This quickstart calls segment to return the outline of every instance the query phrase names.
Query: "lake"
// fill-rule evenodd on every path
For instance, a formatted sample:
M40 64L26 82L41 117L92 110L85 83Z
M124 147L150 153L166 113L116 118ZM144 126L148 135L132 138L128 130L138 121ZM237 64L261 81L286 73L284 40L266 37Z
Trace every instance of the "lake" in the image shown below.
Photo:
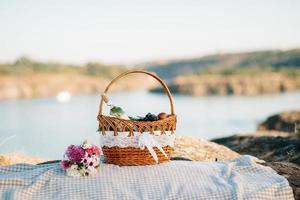
M64 151L68 144L76 144L88 138L97 144L98 140L97 126L97 122L96 118L100 99L100 95L89 95L85 96L75 96L67 103L60 103L53 98L26 100L4 101L0 102L0 153L19 152L31 155L50 158L61 158ZM300 92L291 93L250 97L229 96L195 97L178 95L174 96L175 111L178 116L178 122L177 135L190 135L209 139L231 135L237 133L242 133L254 131L258 123L270 115L278 112L300 108ZM110 95L111 100L114 104L122 107L128 115L139 116L143 116L149 112L156 113L163 112L169 112L168 98L164 95L148 93L147 91L135 91L131 92L114 93Z

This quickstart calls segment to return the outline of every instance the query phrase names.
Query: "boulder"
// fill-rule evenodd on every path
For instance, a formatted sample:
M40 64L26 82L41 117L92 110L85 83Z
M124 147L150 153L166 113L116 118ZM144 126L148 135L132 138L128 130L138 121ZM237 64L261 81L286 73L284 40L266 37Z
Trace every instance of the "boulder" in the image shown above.
M239 156L239 154L222 145L217 144L213 142L208 141L204 139L187 136L177 136L174 148L174 152L172 153L172 157L181 157L186 158L191 160L204 161L229 160L235 158Z
M257 129L260 131L269 130L275 130L280 131L291 132L291 133L295 132L295 126L296 122L300 123L300 110L293 110L295 111L284 112L277 114L273 115L269 117L263 122L259 124Z
M252 155L266 161L273 162L277 162L282 161L291 162L296 164L300 164L300 140L286 132L268 131L261 131L259 132L236 135L231 136L212 140L212 141L225 146L241 154L247 154Z

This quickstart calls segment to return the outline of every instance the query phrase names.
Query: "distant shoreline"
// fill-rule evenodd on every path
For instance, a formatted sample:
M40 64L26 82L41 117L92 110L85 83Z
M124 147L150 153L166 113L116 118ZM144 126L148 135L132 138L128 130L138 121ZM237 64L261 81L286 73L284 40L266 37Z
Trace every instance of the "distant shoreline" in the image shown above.
M238 75L233 75L227 76L226 75L205 75L183 76L177 78L170 82L169 87L172 94L182 94L194 96L208 96L212 95L223 96L227 95L248 96L255 96L269 94L277 94L296 91L300 90L300 78L296 77L294 78L288 77L281 74L272 74L252 76ZM36 98L55 97L60 91L68 91L73 95L96 94L101 94L111 79L107 78L70 73L36 73L24 75L0 75L0 100L32 99ZM142 76L137 76L133 78L126 78L112 88L113 91L124 91L145 88L154 93L165 93L161 87L153 87L156 83L151 79L146 79Z
M182 76L176 78L170 82L169 87L171 93L176 94L184 94L194 96L203 96L218 95L222 96L227 95L250 96L255 96L267 94L276 94L300 90L300 78L296 77L289 77L283 74L277 73L271 73L269 74L259 74L254 76L248 75L241 75L237 74L233 75L217 75L219 74ZM157 93L163 93L164 91L161 87L157 87L150 90L150 92Z
M63 91L68 91L71 95L94 94L101 94L109 83L111 79L94 76L90 76L78 74L66 73L61 74L55 73L37 73L39 74L16 75L0 75L0 100L6 100L27 99L40 98L55 97L59 93ZM137 89L142 88L148 88L153 86L153 81L145 81L143 77L134 77L134 79L130 78L126 78L122 80L117 84L112 87L111 91L124 91ZM137 81L140 84L136 84Z

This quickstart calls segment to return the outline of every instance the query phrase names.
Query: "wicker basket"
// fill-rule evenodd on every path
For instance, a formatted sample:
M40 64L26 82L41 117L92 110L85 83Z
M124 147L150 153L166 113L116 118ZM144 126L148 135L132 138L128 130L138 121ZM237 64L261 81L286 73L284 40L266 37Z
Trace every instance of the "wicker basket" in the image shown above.
M114 145L110 145L102 144L102 148L105 158L105 163L114 164L121 166L144 165L150 165L169 161L170 155L172 151L173 142L170 144L160 147L164 150L165 154L159 150L159 147L153 146L152 150L154 150L159 160L155 161L148 148L141 149L140 147L124 146L116 145L113 143L120 139L119 137L123 134L123 140L133 140L137 145L139 136L143 133L150 134L151 137L156 138L167 138L167 140L171 137L175 139L176 121L176 116L174 113L174 107L171 94L166 84L156 75L146 71L140 70L130 70L118 76L109 83L104 92L105 95L114 82L129 74L138 73L146 74L156 79L163 87L169 99L171 114L167 118L156 121L135 121L122 119L103 115L102 112L103 103L107 100L103 94L100 103L98 116L100 136L106 138L109 131L111 133L110 140ZM125 133L127 137L124 137Z

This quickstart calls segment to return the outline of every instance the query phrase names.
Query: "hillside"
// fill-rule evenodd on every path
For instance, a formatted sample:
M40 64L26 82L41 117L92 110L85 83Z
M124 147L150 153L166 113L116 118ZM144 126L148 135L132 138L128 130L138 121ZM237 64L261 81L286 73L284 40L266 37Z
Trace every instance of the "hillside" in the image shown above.
M193 74L198 73L213 73L230 74L239 71L249 70L249 69L258 71L263 70L270 70L275 71L300 69L300 49L294 49L292 50L283 51L279 50L259 51L242 53L226 54L222 54L210 55L202 57L190 59L176 60L172 60L161 64L159 63L148 63L140 66L145 68L156 73L161 77L165 79L172 79L178 76Z
M151 64L147 69L156 73L168 81L169 87L172 93L184 94L197 96L212 95L258 95L275 93L279 93L298 90L300 89L300 49L284 51L277 50L229 54L220 54L191 59L170 61L163 64ZM157 87L151 90L153 92L162 92L162 88Z
M286 75L281 73L273 73L275 72L263 73L259 74L253 75L236 74L226 75L215 74L193 75L179 76L174 79L168 83L170 91L174 94L183 94L195 96L220 95L229 95L250 96L280 93L298 90L300 89L300 76L295 77ZM161 87L157 87L150 90L152 92L163 93L163 89Z
M46 74L76 74L88 76L95 76L103 78L111 78L122 72L126 70L126 66L116 65L107 65L100 63L91 62L84 65L71 65L52 62L42 62L36 61L26 57L22 57L11 63L4 63L0 64L0 75L22 75L41 74L39 73Z

